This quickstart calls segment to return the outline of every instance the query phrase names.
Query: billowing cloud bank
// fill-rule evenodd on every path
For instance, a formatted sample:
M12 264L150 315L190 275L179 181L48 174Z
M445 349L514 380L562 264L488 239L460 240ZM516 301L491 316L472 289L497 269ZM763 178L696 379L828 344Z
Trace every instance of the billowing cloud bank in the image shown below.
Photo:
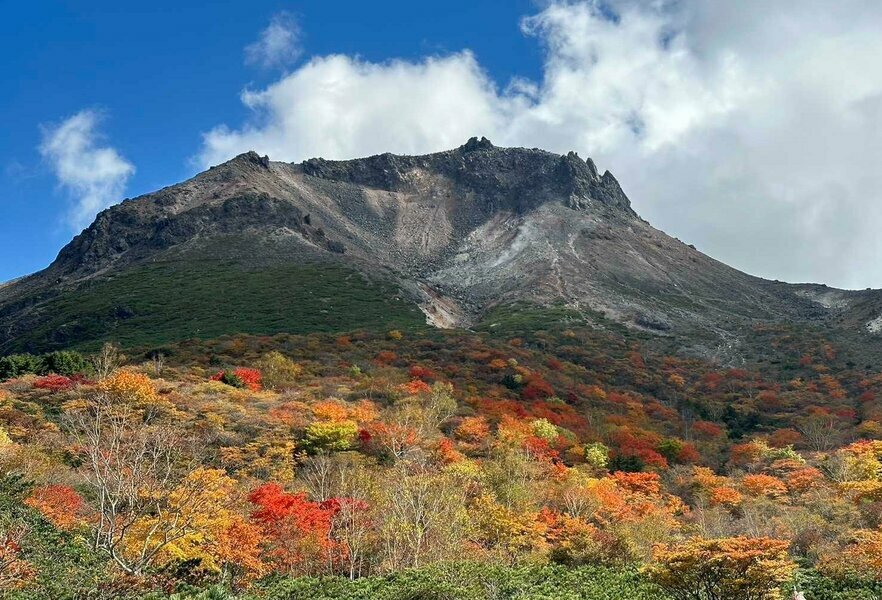
M882 214L882 71L877 64L882 52L882 5L872 0L747 1L735 3L700 0L661 1L615 0L611 2L552 2L541 12L522 21L522 30L546 49L542 81L513 81L501 88L483 72L477 58L467 51L411 62L371 63L343 55L315 57L268 87L242 93L252 118L237 127L219 126L206 134L199 161L207 167L251 148L279 160L299 160L309 157L348 158L384 152L422 153L455 147L474 135L486 135L496 144L538 147L560 152L574 149L615 173L641 214L666 231L731 264L755 274L796 281L817 280L848 287L882 286L882 236L875 234Z

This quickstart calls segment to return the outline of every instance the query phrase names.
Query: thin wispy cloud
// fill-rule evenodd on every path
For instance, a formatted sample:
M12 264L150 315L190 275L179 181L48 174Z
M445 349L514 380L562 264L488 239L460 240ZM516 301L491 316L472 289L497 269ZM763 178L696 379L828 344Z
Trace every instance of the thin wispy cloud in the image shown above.
M284 68L293 64L302 55L301 38L301 31L296 19L290 13L282 12L273 16L270 23L260 34L258 40L245 48L245 57L246 63L264 68Z
M121 200L129 177L135 172L135 167L113 148L104 144L98 128L102 114L93 110L82 110L58 124L43 127L43 137L39 150L44 159L49 163L61 187L69 193L74 202L66 217L66 222L72 229L81 229L87 226L99 211Z

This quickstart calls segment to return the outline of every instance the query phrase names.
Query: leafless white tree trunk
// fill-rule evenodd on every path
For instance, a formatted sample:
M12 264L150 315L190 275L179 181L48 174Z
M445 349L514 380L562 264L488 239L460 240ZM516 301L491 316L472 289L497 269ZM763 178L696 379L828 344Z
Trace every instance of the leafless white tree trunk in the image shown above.
M192 464L182 454L185 444L180 432L167 425L145 423L140 413L133 407L112 402L107 395L100 393L91 398L87 407L69 415L70 431L84 458L83 472L95 493L98 515L93 527L92 545L97 550L104 551L127 574L140 574L167 545L189 534L195 506L188 506L189 498L197 498L198 489L186 490L179 487ZM174 489L176 494L175 503L169 503L169 497Z
M97 377L100 380L104 379L116 370L122 363L123 358L119 351L118 347L112 343L108 342L103 345L101 349L97 354L93 356L91 361Z

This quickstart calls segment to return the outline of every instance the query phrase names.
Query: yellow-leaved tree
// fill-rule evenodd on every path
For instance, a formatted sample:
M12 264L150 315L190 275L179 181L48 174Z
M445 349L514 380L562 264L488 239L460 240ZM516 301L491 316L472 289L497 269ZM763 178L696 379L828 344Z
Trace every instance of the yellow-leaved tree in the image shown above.
M657 546L653 555L654 563L647 568L650 578L676 600L776 600L781 598L780 586L791 578L797 565L787 555L789 542L767 538L736 537L732 538L710 539L694 538L678 544L662 544Z
M197 561L202 570L215 573L223 572L230 576L234 575L249 579L262 573L263 566L260 560L260 534L258 528L248 522L236 511L237 483L221 469L197 468L186 476L165 498L163 511L143 516L132 525L126 544L126 552L135 556L145 548L158 550L154 563ZM162 522L166 515L174 515L179 527L171 530Z

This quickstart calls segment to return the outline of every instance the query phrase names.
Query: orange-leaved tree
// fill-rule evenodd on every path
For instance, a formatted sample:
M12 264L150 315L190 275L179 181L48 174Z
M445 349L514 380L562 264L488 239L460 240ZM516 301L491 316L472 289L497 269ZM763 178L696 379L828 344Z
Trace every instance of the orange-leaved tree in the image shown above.
M656 546L653 557L654 561L647 569L650 578L677 600L776 600L781 597L780 586L792 577L796 566L787 553L789 542L767 538L734 537L736 538L706 539L694 538L678 544L663 544Z

